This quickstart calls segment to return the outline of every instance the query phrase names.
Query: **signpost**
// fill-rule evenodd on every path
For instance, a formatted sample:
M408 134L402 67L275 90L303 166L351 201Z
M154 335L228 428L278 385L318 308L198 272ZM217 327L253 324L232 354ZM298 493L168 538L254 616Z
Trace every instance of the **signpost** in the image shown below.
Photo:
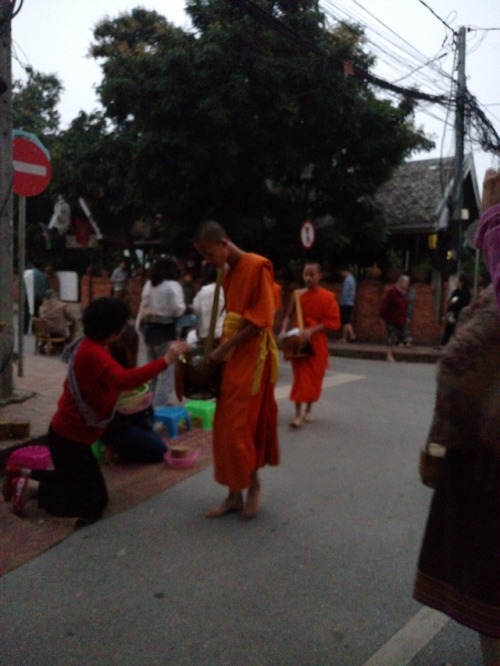
M302 245L305 249L309 249L313 247L315 240L315 230L314 226L311 221L307 220L301 225L300 238Z
M38 195L45 190L51 179L51 166L50 155L48 151L34 134L14 129L12 146L13 154L13 192L19 195L18 254L19 287L18 326L18 350L19 354L18 369L18 376L23 377L24 306L25 292L24 277L25 261L26 197Z

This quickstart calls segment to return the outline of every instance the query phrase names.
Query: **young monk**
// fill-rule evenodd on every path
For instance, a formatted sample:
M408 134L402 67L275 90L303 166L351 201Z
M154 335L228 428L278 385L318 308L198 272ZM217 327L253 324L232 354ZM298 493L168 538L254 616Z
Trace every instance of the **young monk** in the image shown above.
M301 334L305 343L310 342L314 354L296 358L292 358L293 382L289 398L295 403L295 416L289 425L293 428L300 428L303 422L311 424L314 420L312 412L312 405L319 400L322 388L322 384L325 372L329 364L329 354L326 333L327 329L336 330L341 326L339 309L334 293L318 286L322 276L320 264L313 262L305 263L303 271L303 279L306 287L299 292L304 328ZM292 298L280 332L280 340L284 337L290 323L293 319L297 327L297 316L294 297ZM302 415L302 406L305 402L305 411Z
M225 231L216 221L202 223L196 233L194 243L197 250L208 263L217 268L227 266L223 284L227 312L220 345L210 354L209 364L223 364L221 386L216 408L213 427L214 478L229 489L225 501L204 513L208 518L219 517L231 512L240 511L245 518L253 518L260 509L261 501L258 469L267 464L276 466L279 461L279 449L277 431L277 407L274 395L274 387L278 374L278 353L273 334L275 308L273 266L268 260L258 255L244 252L229 239ZM244 500L243 490L248 491Z

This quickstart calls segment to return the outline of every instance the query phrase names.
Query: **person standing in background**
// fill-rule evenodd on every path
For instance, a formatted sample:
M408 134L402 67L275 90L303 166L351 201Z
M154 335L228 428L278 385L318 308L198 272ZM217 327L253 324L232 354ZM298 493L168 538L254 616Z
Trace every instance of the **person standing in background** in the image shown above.
M393 362L395 361L393 350L394 346L400 342L404 342L408 315L408 298L407 294L410 281L408 275L402 275L398 279L395 285L389 288L383 298L380 309L380 316L386 325L388 336L388 343L387 360Z
M341 342L345 343L349 341L356 341L356 336L351 322L353 309L354 309L356 294L356 281L348 266L344 266L340 269L340 273L343 279L340 301L340 311L342 330Z
M188 340L191 344L193 340L197 339L203 343L208 337L216 286L217 269L207 264L202 268L202 286L195 296L192 303L191 309L196 317L196 329L188 335ZM214 338L217 343L221 339L225 314L225 304L223 291L220 289L218 305L218 310L214 333Z
M157 260L151 268L149 278L143 287L139 312L140 327L147 349L147 355L149 362L164 357L170 345L176 338L177 320L186 310L182 288L178 281L178 271L176 263L170 258L164 257ZM151 382L154 390L153 406L157 407L167 405L175 383L174 374L174 366L172 362L167 369Z
M117 298L126 302L128 299L128 286L129 272L127 260L122 259L117 267L113 271L111 275L112 289L112 295Z

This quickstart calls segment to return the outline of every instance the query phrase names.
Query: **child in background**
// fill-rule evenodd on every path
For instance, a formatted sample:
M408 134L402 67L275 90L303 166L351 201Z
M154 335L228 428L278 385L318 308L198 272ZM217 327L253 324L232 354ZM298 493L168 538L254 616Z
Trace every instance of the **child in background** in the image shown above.
M116 456L118 462L146 464L162 462L168 449L162 438L153 428L154 411L151 405L153 393L149 392L138 399L139 404L144 398L148 400L149 404L146 408L140 406L136 409L121 407L121 400L119 400L116 412L112 420L100 440L111 449ZM137 360L139 344L139 336L133 325L127 324L118 340L110 345L110 352L114 359L125 368L133 368L137 366Z
M289 398L295 403L295 417L290 423L291 428L300 428L303 423L312 423L314 419L312 412L312 404L318 401L321 394L323 378L329 363L329 355L326 330L338 330L341 326L339 309L334 293L318 286L322 276L320 264L315 262L310 262L305 264L303 271L304 289L300 291L300 301L304 325L304 329L301 334L312 346L313 354L308 356L292 358L293 382ZM280 335L280 340L284 337L290 323L295 316L295 326L297 326L297 316L294 299L292 299L287 314L284 318ZM305 402L305 411L302 415L302 406Z

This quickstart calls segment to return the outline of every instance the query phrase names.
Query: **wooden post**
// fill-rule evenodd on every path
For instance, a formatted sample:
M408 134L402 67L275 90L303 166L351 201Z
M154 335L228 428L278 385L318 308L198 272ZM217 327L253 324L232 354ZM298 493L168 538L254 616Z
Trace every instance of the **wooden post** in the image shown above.
M12 192L13 173L12 154L11 54L11 20L12 2L8 0L0 0L0 81L6 89L0 96L0 323L4 324L0 328L0 402L7 402L12 398L13 390L12 355L14 344L13 309L13 215ZM18 305L22 309L22 302Z

